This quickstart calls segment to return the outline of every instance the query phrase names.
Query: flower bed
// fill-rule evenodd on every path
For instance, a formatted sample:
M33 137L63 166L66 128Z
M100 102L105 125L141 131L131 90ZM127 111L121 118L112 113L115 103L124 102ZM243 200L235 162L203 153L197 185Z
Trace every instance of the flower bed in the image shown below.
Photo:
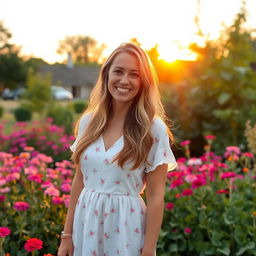
M214 137L206 136L208 143L205 147L206 151L204 155L198 158L191 158L189 150L190 141L185 141L181 144L184 148L187 157L178 159L178 168L173 172L168 173L168 186L166 196L165 214L159 243L158 254L162 256L177 255L177 256L206 255L212 255L216 256L221 255L256 255L256 173L253 167L254 156L248 152L242 153L238 147L233 146L227 147L223 157L215 155L211 150L211 145Z

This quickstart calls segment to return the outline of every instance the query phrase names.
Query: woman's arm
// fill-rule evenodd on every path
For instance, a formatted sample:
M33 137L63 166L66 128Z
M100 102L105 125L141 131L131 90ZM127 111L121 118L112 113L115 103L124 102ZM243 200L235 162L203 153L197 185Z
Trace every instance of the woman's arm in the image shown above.
M144 245L142 253L142 256L155 256L155 252L158 238L162 222L164 206L164 199L166 179L167 168L168 168L167 164L163 164L159 166L154 170L146 174L146 196L147 208L146 221L145 238Z
M84 187L83 180L83 176L81 171L80 168L77 168L76 171L72 184L71 192L70 195L70 199L64 227L64 233L67 234L72 234L73 230L73 224L75 208L77 203L78 198L81 192ZM69 237L61 240L61 243L58 250L58 256L67 256L65 255L72 256L73 254L73 248L72 237Z

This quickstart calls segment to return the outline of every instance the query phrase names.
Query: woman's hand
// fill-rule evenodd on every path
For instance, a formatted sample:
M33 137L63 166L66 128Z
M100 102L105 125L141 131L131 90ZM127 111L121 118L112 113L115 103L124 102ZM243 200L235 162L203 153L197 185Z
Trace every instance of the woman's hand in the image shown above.
M66 239L62 239L58 250L57 256L73 256L74 247L73 244L72 238L68 238Z

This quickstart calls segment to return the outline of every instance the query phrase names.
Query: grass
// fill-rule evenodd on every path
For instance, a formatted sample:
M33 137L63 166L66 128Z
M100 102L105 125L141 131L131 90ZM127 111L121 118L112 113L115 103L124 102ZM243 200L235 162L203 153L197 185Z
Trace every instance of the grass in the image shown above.
M13 127L16 122L13 112L15 108L19 107L21 103L21 101L17 100L4 100L0 99L0 107L1 105L4 109L4 112L2 118L0 119L0 123L4 124L4 128L3 133L6 134L10 134L13 129ZM33 121L42 120L42 116L44 116L44 115L36 113L33 113L32 115L32 119ZM59 104L62 106L67 106L72 102L68 101L58 101L58 105ZM74 118L75 122L76 121L78 117L77 113Z

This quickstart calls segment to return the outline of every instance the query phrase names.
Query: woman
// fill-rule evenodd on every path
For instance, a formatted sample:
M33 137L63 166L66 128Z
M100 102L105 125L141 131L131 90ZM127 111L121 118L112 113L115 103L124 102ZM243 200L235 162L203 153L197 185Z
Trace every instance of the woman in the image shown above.
M129 256L154 256L163 215L166 172L176 167L175 159L169 145L169 139L173 139L172 135L163 121L165 117L158 90L158 83L156 75L148 56L140 47L130 43L126 43L119 46L109 57L102 67L98 81L92 93L88 107L76 127L78 131L77 137L71 148L73 152L72 159L76 167L76 173L73 181L69 206L60 246L58 256L74 255L79 256L112 256L116 255ZM145 187L147 207L140 196Z

